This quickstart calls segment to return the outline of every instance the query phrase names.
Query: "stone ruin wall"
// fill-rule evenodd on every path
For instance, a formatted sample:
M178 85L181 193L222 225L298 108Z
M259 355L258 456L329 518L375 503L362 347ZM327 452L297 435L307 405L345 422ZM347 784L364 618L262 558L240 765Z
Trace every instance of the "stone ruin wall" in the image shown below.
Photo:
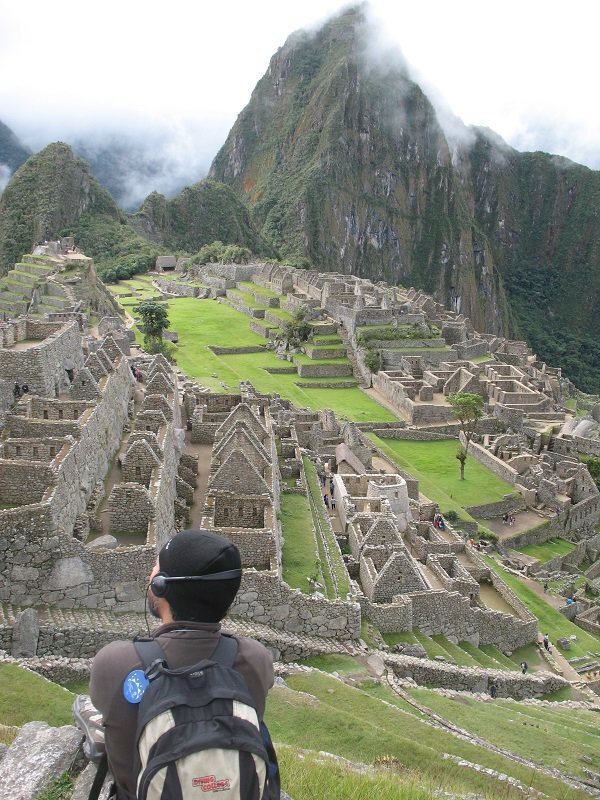
M25 326L23 339L40 339L40 343L25 350L0 349L0 373L4 379L28 384L31 393L35 393L48 397L55 397L55 387L65 387L68 382L64 369L77 369L83 366L83 354L80 344L80 333L76 322L61 324L28 320L21 321Z
M122 357L106 381L102 399L92 411L81 431L80 438L69 447L55 475L56 483L45 500L36 504L0 511L2 526L0 549L5 567L0 573L0 598L18 604L47 603L51 605L78 607L111 607L121 603L131 603L131 583L137 586L137 601L143 598L146 578L154 562L154 549L151 545L98 552L85 546L71 535L77 516L85 513L86 505L97 482L103 478L119 445L123 427L127 420L128 404L131 388L131 376L127 359ZM24 467L39 472L39 465L23 463ZM173 447L173 437L169 436L168 454Z
M492 644L505 651L512 651L537 639L538 632L537 621L519 602L510 590L492 577L492 581L499 592L513 608L519 604L523 618L471 605L469 599L457 593L443 590L410 593L395 597L394 602L386 604L373 604L363 594L354 598L360 603L363 614L383 633L410 631L415 627L429 636L441 634L455 643L466 640L477 646L484 644Z
M518 699L525 699L556 691L569 685L567 681L560 676L549 673L526 675L513 671L492 670L481 668L460 668L450 665L408 656L395 656L389 655L385 657L385 664L391 668L398 678L410 678L419 684L457 691L476 692L489 694L489 688L492 682L497 685L497 697L510 697Z
M344 640L360 638L361 618L360 606L356 602L333 601L307 595L296 589L292 589L278 578L276 574L246 570L243 575L240 589L230 612L233 616L239 616L288 632Z

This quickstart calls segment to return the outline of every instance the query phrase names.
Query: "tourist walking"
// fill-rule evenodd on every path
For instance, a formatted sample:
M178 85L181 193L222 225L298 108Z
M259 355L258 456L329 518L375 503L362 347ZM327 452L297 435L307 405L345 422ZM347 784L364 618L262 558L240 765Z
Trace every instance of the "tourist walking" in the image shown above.
M336 507L336 502L334 497L332 495L331 500L331 507L332 511L335 511Z
M528 664L526 661L522 661L520 664L520 666L522 674L526 674L528 670Z
M551 652L551 648L549 640L549 635L545 634L543 638L543 645L546 651L550 653Z
M17 400L21 397L21 388L18 382L15 382L13 389L13 395L16 401Z
M324 502L326 507L329 508L329 498L327 494L324 494L323 496Z
M495 682L492 682L489 688L491 699L495 699L497 695L498 688Z

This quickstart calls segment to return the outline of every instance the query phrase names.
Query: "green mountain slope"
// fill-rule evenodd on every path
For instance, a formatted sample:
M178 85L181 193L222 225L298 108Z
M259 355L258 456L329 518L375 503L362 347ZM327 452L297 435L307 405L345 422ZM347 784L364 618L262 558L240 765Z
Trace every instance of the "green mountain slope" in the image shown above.
M0 271L3 275L22 254L28 252L36 242L61 235L66 230L78 233L78 225L83 219L83 227L91 218L107 227L106 239L116 238L119 227L125 223L125 218L110 195L90 174L87 165L75 156L70 147L63 143L54 143L29 158L12 177L0 199ZM78 241L81 247L89 249L89 255L96 256L99 251L98 245L90 247L91 239L89 235L85 241Z
M349 9L314 33L294 33L274 56L212 165L209 177L228 183L248 206L263 236L285 257L308 258L315 267L418 286L472 319L475 329L514 336L528 336L541 357L565 367L574 380L589 391L600 390L600 354L590 336L591 310L600 300L598 246L600 227L593 222L600 210L599 173L545 154L522 154L511 149L490 132L468 129L456 122L461 144L448 140L431 103L398 62L374 63L368 44L368 29L361 9ZM576 353L569 363L564 348Z
M147 197L139 211L131 217L132 226L143 236L170 249L183 250L194 252L204 245L217 240L227 243L247 247L255 253L268 256L274 255L274 249L263 242L251 220L247 209L227 185L208 180L203 180L187 188L170 200L155 191Z
M272 255L274 250L264 244L251 221L247 210L229 187L207 180L186 189L170 201L155 192L149 196L137 214L129 216L120 210L112 197L91 174L89 166L65 143L55 143L29 158L12 177L0 199L0 275L6 273L18 259L39 241L69 235L74 236L78 247L96 261L101 275L108 277L115 268L125 268L130 273L150 269L159 253L176 250L192 253L218 239L227 244L240 244L261 255Z

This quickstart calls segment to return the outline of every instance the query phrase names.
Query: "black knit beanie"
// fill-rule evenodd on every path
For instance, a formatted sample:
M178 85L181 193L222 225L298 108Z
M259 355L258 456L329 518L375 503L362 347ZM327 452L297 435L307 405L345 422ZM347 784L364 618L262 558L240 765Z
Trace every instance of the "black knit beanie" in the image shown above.
M159 562L160 572L172 577L201 575L214 573L241 568L241 557L236 545L220 535L211 532L198 530L186 530L176 535L166 543L159 553ZM171 608L174 619L204 622L219 622L224 618L239 589L241 578L204 582L200 581L168 584L168 589L165 596Z

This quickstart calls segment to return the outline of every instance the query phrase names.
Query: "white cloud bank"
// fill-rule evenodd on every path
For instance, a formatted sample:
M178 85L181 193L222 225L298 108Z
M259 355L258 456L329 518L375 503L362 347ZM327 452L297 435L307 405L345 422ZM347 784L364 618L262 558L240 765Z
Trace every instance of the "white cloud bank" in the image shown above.
M217 3L206 0L104 0L100 3L77 0L0 0L0 118L33 150L53 141L123 132L141 139L166 141L171 162L186 165L195 180L203 174L268 64L269 58L295 28L314 25L347 4L338 0L303 0L302 4L272 0L223 0ZM517 149L544 149L600 169L600 104L595 103L599 56L596 44L600 7L583 0L572 0L568 5L551 0L489 2L429 0L371 0L372 15L381 23L381 46L399 45L415 79L468 124L488 126Z

